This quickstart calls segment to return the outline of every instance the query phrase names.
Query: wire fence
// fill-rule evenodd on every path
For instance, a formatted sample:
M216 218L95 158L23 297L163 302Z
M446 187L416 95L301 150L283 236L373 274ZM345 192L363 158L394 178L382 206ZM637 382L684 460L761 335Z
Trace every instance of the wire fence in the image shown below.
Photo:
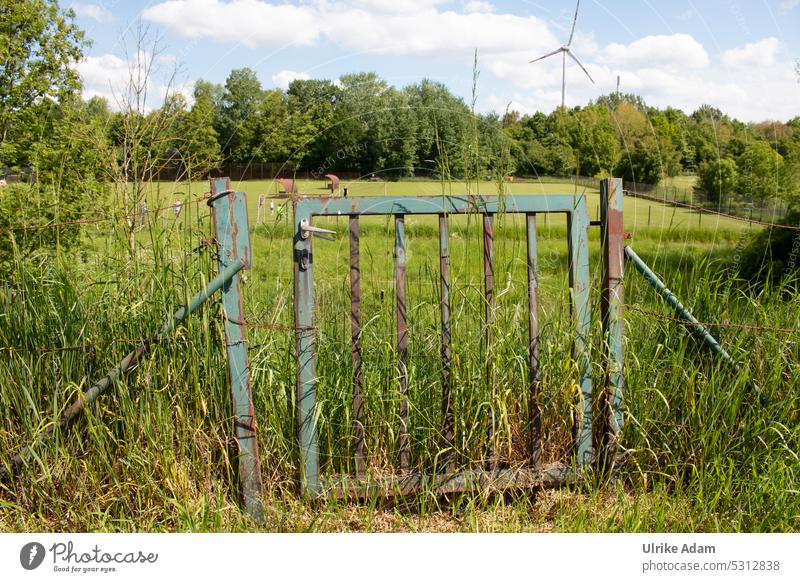
M645 316L665 321L675 322L689 326L734 329L740 329L763 332L771 332L787 334L791 334L800 333L800 326L793 328L766 326L755 324L727 322L691 322L685 319L671 316L649 310L643 309L637 305L626 303L625 306L627 310L633 311Z
M792 230L800 230L800 226L790 225L759 220L742 216L709 209L705 207L683 202L666 200L661 198L652 196L633 190L623 189L624 194L630 196L694 211L701 213L713 215L770 228L776 228Z
M185 202L181 201L180 205L176 207L174 203L169 205L153 209L143 209L127 213L97 217L77 219L73 220L23 226L6 227L0 228L0 234L12 232L20 232L53 228L57 228L80 225L85 225L98 224L104 222L119 222L139 218L143 218L149 215L156 215L165 212L171 211L179 214L185 205L195 205L205 201L209 198L210 193L205 193L204 195L195 199Z

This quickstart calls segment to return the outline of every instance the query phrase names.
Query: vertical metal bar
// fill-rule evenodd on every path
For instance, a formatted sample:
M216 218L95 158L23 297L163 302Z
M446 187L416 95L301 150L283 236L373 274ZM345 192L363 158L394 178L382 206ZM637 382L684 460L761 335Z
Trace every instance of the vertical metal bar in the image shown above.
M494 281L494 232L493 228L494 216L489 213L483 213L483 243L484 277L485 325L485 371L486 383L490 396L487 443L489 443L487 465L490 470L497 468L497 453L494 438L496 420L495 415L495 392L492 342L495 312Z
M528 283L529 333L529 387L530 457L529 462L532 467L539 469L541 465L541 449L542 445L540 391L539 328L539 303L536 213L528 213L526 217L527 251Z
M319 472L319 457L316 418L316 349L313 322L314 294L312 236L304 238L300 223L305 219L311 222L311 215L303 210L302 201L293 201L295 226L294 245L294 295L295 329L297 361L297 421L298 439L301 458L300 485L303 493L315 498L320 493Z
M238 446L238 471L243 500L247 512L255 521L264 522L263 489L257 439L257 428L252 399L247 341L241 290L241 279L238 273L222 289L222 299L225 315L225 330L230 384L233 398L235 434ZM252 262L249 234L249 226L245 193L231 192L229 178L220 178L211 181L211 196L209 203L213 210L217 243L219 247L219 272L224 271L228 266L241 259L249 268Z
M395 215L395 257L397 336L398 366L398 377L400 396L400 464L401 472L409 472L411 465L411 455L409 437L409 411L407 377L408 357L408 339L406 281L406 250L404 222L404 215Z
M455 424L452 397L451 365L452 361L451 352L451 334L450 315L451 311L450 292L450 271L449 238L447 216L442 214L439 219L440 282L441 294L440 310L441 314L441 352L443 369L442 386L442 405L444 425L444 436L449 448L443 460L443 471L447 473L454 471L454 428Z
M623 344L624 326L623 312L624 298L624 251L623 196L621 179L603 179L600 185L602 262L601 313L605 362L606 369L604 380L602 405L603 423L598 460L607 467L613 462L617 439L623 425L624 361L624 348Z
M361 334L361 317L360 304L361 300L360 277L360 246L359 223L358 215L351 215L349 222L350 250L350 291L351 313L351 333L352 341L351 348L354 373L353 380L353 408L354 420L356 472L359 477L363 477L365 473L365 436L363 400L363 380Z
M570 242L570 268L574 306L574 313L576 329L574 347L580 394L579 410L576 437L576 452L578 465L592 463L594 454L592 438L592 383L590 361L590 281L588 239L589 220L585 196L576 197L575 208L571 214L569 238Z

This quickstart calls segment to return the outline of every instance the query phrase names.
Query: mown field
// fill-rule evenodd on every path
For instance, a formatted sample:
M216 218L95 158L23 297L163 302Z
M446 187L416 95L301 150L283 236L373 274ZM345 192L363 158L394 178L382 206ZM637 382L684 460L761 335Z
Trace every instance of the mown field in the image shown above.
M749 290L729 273L750 233L758 230L744 222L698 214L634 198L625 200L625 227L637 252L703 321L729 324L713 331L741 366L733 371L699 347L635 271L625 274L627 378L623 465L617 480L539 493L478 494L442 499L427 493L401 502L309 504L296 495L298 456L294 442L294 342L292 326L291 210L280 200L258 220L258 196L275 192L270 182L232 184L248 194L254 261L245 288L250 355L268 519L262 529L250 522L237 505L230 402L219 304L208 305L170 340L154 346L152 356L95 405L73 428L36 447L31 465L0 492L1 530L180 531L794 531L800 526L800 427L800 298L786 287ZM82 250L46 263L17 262L12 289L5 289L0 304L0 443L5 458L41 434L68 402L115 364L143 337L151 337L168 315L217 271L211 251L200 243L211 235L207 206L190 202L208 190L207 184L152 184L148 207L163 207L178 198L186 202L179 218L172 211L149 213L137 236L137 256L131 261L122 224L87 225ZM451 218L451 269L457 465L464 468L479 465L487 450L487 410L493 407L499 420L494 443L503 461L513 465L525 458L527 329L524 224L517 215L502 215L496 223L496 321L491 349L496 363L492 390L485 377L481 229L475 216ZM377 217L363 220L361 246L368 465L372 472L392 471L398 465L399 396L394 348L393 221ZM315 241L321 462L324 472L353 471L347 219L317 222L341 234L333 241ZM408 241L409 385L410 426L415 469L430 470L443 450L438 323L438 234L435 216L406 219ZM545 460L566 460L575 370L569 358L571 332L568 309L566 228L562 217L538 218ZM494 183L364 182L348 184L350 195L430 195L497 192ZM574 193L568 184L516 183L505 185L509 193ZM599 275L599 234L592 229L591 264L595 292ZM301 194L324 195L323 182L300 182ZM596 219L598 192L586 191L591 219ZM598 300L594 293L595 348L599 345ZM600 379L599 358L595 358L594 380Z

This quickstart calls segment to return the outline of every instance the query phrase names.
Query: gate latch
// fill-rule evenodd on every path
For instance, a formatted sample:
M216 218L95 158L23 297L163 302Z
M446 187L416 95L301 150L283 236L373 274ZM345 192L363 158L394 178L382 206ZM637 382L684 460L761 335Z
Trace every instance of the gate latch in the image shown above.
M309 223L308 219L302 219L300 223L301 235L302 239L308 239L311 235L327 240L333 241L334 237L327 236L327 234L336 234L335 231L313 226Z

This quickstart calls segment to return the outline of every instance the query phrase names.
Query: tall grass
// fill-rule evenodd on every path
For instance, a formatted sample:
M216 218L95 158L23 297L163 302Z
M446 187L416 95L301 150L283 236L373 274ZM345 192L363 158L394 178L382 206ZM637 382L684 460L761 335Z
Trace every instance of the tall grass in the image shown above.
M626 277L626 301L638 308L626 311L627 380L623 467L616 482L541 494L465 495L444 501L428 493L396 504L306 504L296 496L294 344L292 325L292 243L283 221L253 228L254 268L246 274L245 312L264 326L249 329L249 351L268 510L266 529L276 531L349 530L784 531L800 526L798 486L800 435L799 297L779 287L748 291L722 268L736 241L731 234L699 229L672 236L659 229L638 228L634 245L701 320L790 328L790 333L730 327L713 331L741 366L737 372L717 362L674 322L653 317L649 312L671 315L632 269ZM231 408L219 304L210 302L170 340L155 346L150 357L98 402L72 428L36 445L33 462L0 492L0 530L168 530L237 531L255 529L238 506ZM70 400L115 364L142 338L152 335L171 312L217 271L213 254L199 244L208 234L208 216L186 213L178 220L152 216L139 235L134 271L124 253L126 239L107 231L86 246L86 254L37 263L18 260L0 299L0 447L9 454L38 438ZM452 217L451 252L456 460L461 468L480 464L489 451L486 425L490 406L496 413L495 447L504 462L515 465L525 459L527 330L524 224L519 216L506 215L496 225L495 391L489 390L484 374L481 226L476 217ZM394 348L393 223L383 218L362 219L362 300L368 470L377 475L398 468L399 395ZM348 244L345 236L334 242L314 241L321 459L324 473L354 472L349 327ZM438 233L431 219L408 219L408 275L410 428L414 463L418 470L436 471L446 445L442 432L438 308ZM570 431L574 371L569 356L572 337L568 306L565 226L539 221L545 461L565 460ZM592 233L594 288L600 275L596 233ZM602 374L594 357L596 386Z

